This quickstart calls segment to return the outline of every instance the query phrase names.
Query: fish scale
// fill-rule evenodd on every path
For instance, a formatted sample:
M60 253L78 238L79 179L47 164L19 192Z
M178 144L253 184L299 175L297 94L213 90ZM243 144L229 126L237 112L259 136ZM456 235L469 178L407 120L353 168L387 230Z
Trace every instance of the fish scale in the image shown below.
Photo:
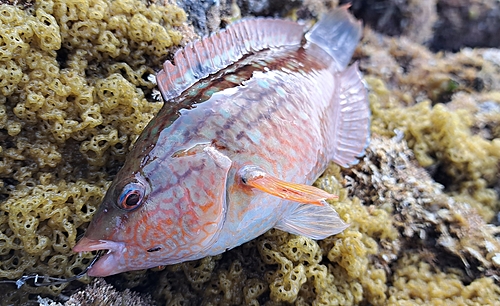
M369 140L369 111L366 91L356 65L346 68L361 34L361 28L344 6L326 15L304 36L302 26L293 22L273 19L251 19L240 22L212 36L191 44L174 55L175 65L167 61L157 76L158 85L166 102L138 139L112 184L83 238L74 247L75 251L109 250L88 271L89 275L102 276L191 260L222 253L260 235L273 227L317 240L340 232L348 226L325 200L336 197L310 185L332 160L345 167L356 162Z

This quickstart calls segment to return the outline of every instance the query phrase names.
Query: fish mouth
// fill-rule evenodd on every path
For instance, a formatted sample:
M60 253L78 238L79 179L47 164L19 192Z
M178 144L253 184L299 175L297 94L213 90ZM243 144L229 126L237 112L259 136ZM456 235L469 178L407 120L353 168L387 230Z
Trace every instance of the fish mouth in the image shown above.
M98 251L102 250L108 252L99 258L94 264L90 266L86 273L90 276L99 277L103 277L127 271L127 267L123 263L123 253L126 251L125 242L117 242L109 240L95 240L84 237L73 247L73 251L79 253L79 252Z

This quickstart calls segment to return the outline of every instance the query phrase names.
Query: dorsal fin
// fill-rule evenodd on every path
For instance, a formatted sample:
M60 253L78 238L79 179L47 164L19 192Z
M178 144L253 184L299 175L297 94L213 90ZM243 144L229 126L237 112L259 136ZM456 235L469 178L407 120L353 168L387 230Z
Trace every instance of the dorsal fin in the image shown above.
M175 66L169 61L164 62L163 69L157 75L157 83L165 101L170 100L178 96L197 81L234 63L245 55L261 50L275 47L299 45L303 37L305 27L294 22L285 20L260 18L246 19L232 25L226 29L212 35L188 44L182 49L177 51L174 57Z

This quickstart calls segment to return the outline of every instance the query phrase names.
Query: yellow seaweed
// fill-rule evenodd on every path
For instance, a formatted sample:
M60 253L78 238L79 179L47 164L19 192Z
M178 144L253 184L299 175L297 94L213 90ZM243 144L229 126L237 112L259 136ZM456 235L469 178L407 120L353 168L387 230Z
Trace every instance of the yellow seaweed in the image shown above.
M147 76L160 67L173 46L179 45L182 35L176 28L185 20L185 13L174 5L146 5L140 1L124 0L111 1L99 0L59 1L37 1L33 7L25 9L6 4L0 5L0 177L0 217L0 277L11 279L34 273L59 277L70 277L80 272L88 265L91 254L77 255L70 250L91 218L104 193L112 175L123 161L130 147L147 123L161 107L161 103L150 103L144 97L155 85L147 80ZM27 288L31 291L58 294L65 285L45 288Z

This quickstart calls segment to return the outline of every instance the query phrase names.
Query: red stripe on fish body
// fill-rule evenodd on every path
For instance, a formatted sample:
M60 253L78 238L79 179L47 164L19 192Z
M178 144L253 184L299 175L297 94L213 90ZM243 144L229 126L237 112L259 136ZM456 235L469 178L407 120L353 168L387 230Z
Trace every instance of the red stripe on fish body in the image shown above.
M175 57L177 68L169 64L157 77L165 96L171 99L144 130L117 176L83 238L74 249L80 251L106 249L111 250L89 270L90 274L99 276L192 260L220 253L254 238L273 227L317 239L337 233L346 227L332 208L325 203L316 208L288 200L248 186L241 171L246 167L257 167L260 172L290 183L294 193L293 184L310 184L320 175L330 160L345 164L356 161L354 157L362 152L368 136L368 110L365 91L355 66L343 71L349 59L336 60L335 53L340 50L326 50L317 35L332 18L337 24L337 30L347 27L347 52L351 54L359 38L359 28L342 8L313 30L305 46L300 45L296 26L292 34L282 35L279 29L272 33L292 42L288 45L270 47L251 39L241 48L247 50L241 54L226 43L251 32L243 22L239 27L245 29L244 35L234 30L194 45L209 51L204 53L191 46ZM207 61L211 49L219 40L223 42L220 47L238 61L230 64L223 58L212 66L226 66L216 72L199 66ZM211 77L196 80L211 72ZM274 20L275 24L283 26L282 22Z

